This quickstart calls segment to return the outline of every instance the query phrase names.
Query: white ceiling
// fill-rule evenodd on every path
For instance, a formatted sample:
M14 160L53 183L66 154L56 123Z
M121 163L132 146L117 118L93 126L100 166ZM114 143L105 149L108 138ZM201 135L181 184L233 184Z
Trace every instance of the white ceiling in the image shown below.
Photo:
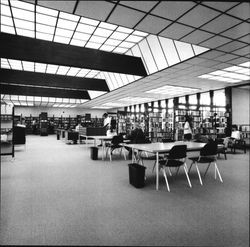
M43 6L109 23L126 27L156 35L209 48L210 50L193 58L188 59L178 64L174 65L131 83L123 86L89 101L81 105L86 108L100 106L106 103L114 102L118 103L120 98L138 96L152 98L152 101L167 98L165 94L148 94L144 91L167 85L199 88L199 92L218 89L233 85L249 83L249 80L234 84L225 82L198 78L198 76L235 65L249 61L250 55L249 49L250 37L250 5L248 2L204 1L195 2L191 1L104 1L60 1L28 0L26 2L37 3L37 5Z

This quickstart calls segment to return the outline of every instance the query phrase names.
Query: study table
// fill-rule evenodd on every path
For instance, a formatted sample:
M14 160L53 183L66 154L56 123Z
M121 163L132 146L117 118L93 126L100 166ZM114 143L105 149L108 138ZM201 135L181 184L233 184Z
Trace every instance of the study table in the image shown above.
M87 141L87 139L94 139L94 145L97 146L97 140L100 140L101 141L102 153L102 160L104 160L104 154L105 150L106 142L110 142L112 140L113 136L99 135L94 136L93 134L93 136L87 135L89 136L85 135L79 135L86 138L86 143ZM128 142L130 140L124 139L124 143Z
M201 143L189 141L175 141L177 142L165 143L159 143L161 142L142 144L128 144L124 143L123 145L132 149L132 163L134 159L134 154L135 150L139 151L143 151L152 153L156 154L156 190L160 189L159 188L159 153L168 153L174 145L187 145L187 152L198 151L199 151L204 147L206 143Z

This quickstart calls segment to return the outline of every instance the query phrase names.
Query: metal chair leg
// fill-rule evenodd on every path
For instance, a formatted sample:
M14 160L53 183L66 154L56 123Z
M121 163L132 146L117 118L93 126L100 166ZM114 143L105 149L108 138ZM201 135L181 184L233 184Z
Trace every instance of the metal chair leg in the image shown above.
M201 177L197 164L196 163L196 167L199 178L201 186L202 185L203 185Z
M210 166L211 162L210 162L206 169L206 170L203 176L205 179L205 176Z
M185 165L183 167L188 181L190 188L192 188L192 186L189 178L187 169Z
M190 173L192 166L195 162L192 162L188 170L188 175Z
M223 182L220 172L216 163L215 161L215 169L217 172L220 180L223 184Z
M162 170L166 183L167 188L170 193L170 190L168 182L166 173L164 168L162 168Z

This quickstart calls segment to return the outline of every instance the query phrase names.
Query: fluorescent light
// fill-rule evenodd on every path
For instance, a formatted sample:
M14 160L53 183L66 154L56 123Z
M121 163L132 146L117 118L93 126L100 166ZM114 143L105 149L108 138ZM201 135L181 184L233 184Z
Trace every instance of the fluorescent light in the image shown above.
M130 35L130 36L126 38L126 41L137 43L143 39L143 37L134 35Z
M70 43L72 45L83 47L85 46L86 42L86 41L76 39L72 39Z
M110 37L111 38L119 40L124 40L128 35L128 34L115 31Z
M36 11L37 13L41 13L47 15L49 15L57 17L58 13L58 11L53 9L43 7L36 5Z
M133 33L135 35L146 37L148 34L148 33L143 32L135 30Z
M11 17L9 17L1 15L1 24L9 26L13 26L13 21Z
M15 34L15 32L14 27L10 26L6 26L1 24L1 32L10 33L11 34Z
M114 46L106 45L102 45L100 49L100 50L109 51L110 52L111 51L116 47Z
M105 44L108 45L116 46L120 44L122 42L119 40L112 39L108 38L110 39L106 40Z
M39 39L51 41L53 40L53 34L49 34L45 33L36 32L36 38Z
M158 100L153 98L139 97L124 97L126 98L122 98L118 100L121 101L132 103L148 102Z
M84 33L80 32L75 32L74 37L73 35L73 39L76 39L86 41L90 38L91 35L89 34Z
M69 66L59 66L58 70L57 70L56 74L65 75L66 75L68 71L70 68Z
M132 29L119 26L117 29L117 31L129 34L133 32L135 30Z
M55 35L66 37L72 37L73 34L73 30L65 30L67 29L56 28L56 32Z
M56 25L56 21L57 19L58 18L54 17L51 16L38 13L36 13L36 21L37 23L46 24L51 26L55 26Z
M42 63L35 63L35 72L40 72L45 73L47 65Z
M94 35L96 35L104 37L109 37L113 31L111 30L100 28L99 27L95 30Z
M99 25L99 27L106 28L104 29L115 30L117 27L117 25L107 23L103 22L102 21Z
M101 106L105 106L116 107L122 107L126 105L121 103L116 103L111 102L107 103L106 103Z
M147 93L163 94L174 95L185 93L189 93L194 92L200 89L196 88L182 87L173 86L169 85L165 85L167 86L164 86L150 90L144 92Z
M16 7L22 9L31 10L29 11L34 11L34 5L32 4L20 1L11 1L11 5L12 7Z
M84 47L90 48L97 49L102 45L99 43L88 42L86 46Z
M95 106L91 108L96 109L109 109L113 107L103 106Z
M71 20L66 20L59 18L58 20L57 27L59 27L65 29L74 30L77 24L77 22L69 21Z
M57 42L67 44L69 43L70 39L69 37L55 36L54 41Z
M99 23L100 22L92 19L91 19L83 17L82 16L80 22L83 23L88 24L93 26L97 26Z
M127 48L117 47L118 48L114 49L114 52L119 53L125 53L128 49Z
M36 26L36 31L39 32L51 34L54 34L55 27L53 26L46 25L37 23Z
M119 46L119 47L130 48L134 46L136 44L129 42L123 41Z
M16 27L16 31L18 35L29 37L34 38L35 36L35 34L33 30L28 30L17 28Z
M12 8L13 18L14 16L16 22L17 19L16 18L24 19L25 20L32 21L34 23L35 16L33 11L29 11L21 9L15 8L12 7L11 10Z
M73 22L78 22L78 21L80 17L79 16L64 12L60 12L60 16L59 17L64 19L69 20Z
M102 37L96 36L93 35L90 39L89 41L92 42L99 43L103 44L104 41L105 43L106 37Z

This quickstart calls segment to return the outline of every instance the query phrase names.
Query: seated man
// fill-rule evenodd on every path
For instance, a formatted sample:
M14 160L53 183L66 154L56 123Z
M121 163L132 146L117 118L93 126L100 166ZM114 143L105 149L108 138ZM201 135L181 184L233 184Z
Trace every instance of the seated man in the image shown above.
M241 133L238 129L237 131L237 125L233 125L232 128L232 130L231 137L226 137L224 140L224 144L226 148L229 147L230 147L235 144L236 141L241 139Z

